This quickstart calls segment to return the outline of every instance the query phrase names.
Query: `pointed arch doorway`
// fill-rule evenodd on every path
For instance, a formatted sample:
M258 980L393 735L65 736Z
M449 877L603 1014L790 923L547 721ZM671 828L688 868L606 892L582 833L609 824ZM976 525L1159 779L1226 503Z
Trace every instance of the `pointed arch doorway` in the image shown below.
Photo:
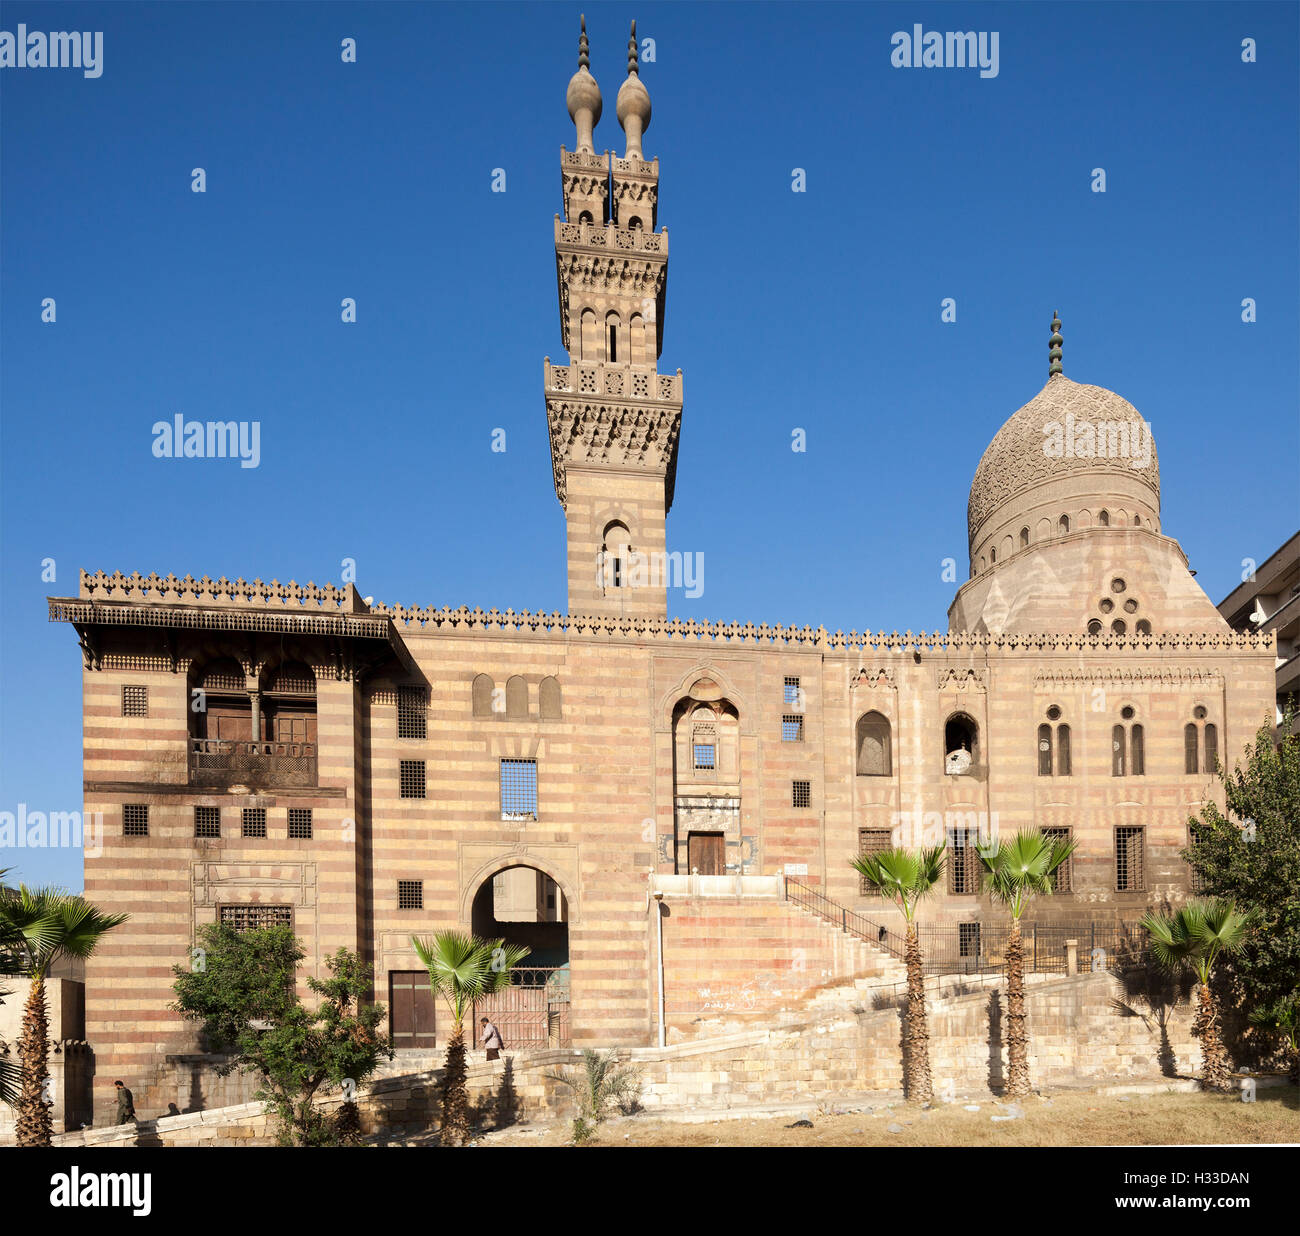
M486 1016L500 1029L506 1050L568 1046L570 1039L569 903L562 887L548 874L524 863L488 874L473 896L470 925L475 936L529 947L530 955L513 972L510 988L480 1002L474 1009L472 1025L477 1029L480 1017Z

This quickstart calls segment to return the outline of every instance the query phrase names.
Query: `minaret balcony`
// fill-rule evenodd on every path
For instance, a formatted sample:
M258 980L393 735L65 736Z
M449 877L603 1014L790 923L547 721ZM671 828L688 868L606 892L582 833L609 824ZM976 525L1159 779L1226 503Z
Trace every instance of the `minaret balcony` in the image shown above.
M612 223L604 224L581 222L566 222L557 216L555 222L555 241L557 247L579 247L597 250L621 252L652 253L666 257L668 253L668 231L656 232L635 228L619 228Z
M574 363L566 366L554 365L547 360L544 365L544 380L546 393L604 396L625 400L642 400L680 405L683 401L683 380L680 369L675 375L659 374L654 366L614 365L603 363Z

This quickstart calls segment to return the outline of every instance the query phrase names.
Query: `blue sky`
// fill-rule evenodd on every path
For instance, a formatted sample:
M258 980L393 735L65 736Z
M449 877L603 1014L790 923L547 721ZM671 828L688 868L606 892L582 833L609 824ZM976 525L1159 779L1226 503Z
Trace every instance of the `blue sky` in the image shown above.
M1298 526L1298 34L1296 5L586 4L593 68L606 100L596 148L624 151L614 109L632 16L655 53L640 69L655 106L644 149L661 160L660 222L672 235L662 370L684 369L686 400L669 548L704 553L704 595L669 599L678 616L901 630L943 627L954 586L940 577L944 557L966 564L965 501L979 455L1004 420L1043 385L1051 311L1062 314L1066 375L1119 391L1151 421L1161 459L1164 521L1216 602ZM552 248L560 144L575 145L563 93L577 62L577 4L1 4L0 29L104 31L103 76L70 70L0 70L3 474L0 621L0 811L80 809L80 657L70 628L47 623L45 596L76 594L78 568L337 582L343 558L355 558L361 592L389 602L564 609L564 521L551 482L541 385L542 356L562 360ZM154 458L152 425L176 416L261 422L261 464ZM892 68L891 34L919 22L928 30L998 31L999 73ZM0 851L16 878L81 886L78 853ZM356 298L357 323L340 322L342 298ZM343 38L357 39L357 63L340 61ZM807 430L807 453L790 451L793 428ZM207 193L190 192L194 167L206 169ZM1241 323L1243 298L1257 301L1258 322ZM957 322L940 322L943 298L956 299ZM1257 63L1241 62L1245 37L1257 40ZM805 168L807 192L791 192L793 168ZM40 321L44 298L56 299L57 322Z

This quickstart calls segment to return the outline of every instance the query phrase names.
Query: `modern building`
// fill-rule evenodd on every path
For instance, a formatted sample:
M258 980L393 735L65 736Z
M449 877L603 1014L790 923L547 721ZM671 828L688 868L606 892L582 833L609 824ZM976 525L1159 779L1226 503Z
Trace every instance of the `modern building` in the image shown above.
M1260 566L1247 562L1244 582L1219 604L1218 609L1234 630L1244 632L1273 632L1276 640L1276 721L1280 727L1287 702L1300 709L1300 532L1297 532ZM1300 716L1293 724L1293 732L1300 733Z
M588 69L586 30L567 98L577 146L559 153L564 206L554 232L564 363L542 363L554 485L568 522L567 614L369 604L347 587L82 572L78 596L49 598L50 617L73 626L83 655L85 811L104 816L103 854L85 859L86 896L129 917L87 964L86 1033L97 1055L97 1111L111 1111L111 1080L126 1079L142 1115L223 1101L193 1032L170 1009L173 966L185 966L201 925L291 923L307 951L307 973L340 946L363 954L403 1050L428 1052L443 1031L410 939L448 926L528 942L538 966L526 980L545 992L545 1036L578 1045L652 1044L660 1032L660 963L666 1031L672 1039L770 1015L824 984L896 965L885 953L828 927L823 916L888 913L863 893L853 857L895 841L948 840L947 890L923 912L978 954L983 926L1001 918L980 892L977 841L1028 826L1056 829L1079 844L1039 922L1114 925L1184 895L1187 817L1217 793L1213 757L1234 758L1273 710L1275 653L1270 631L1234 632L1189 573L1183 551L1161 526L1160 473L1146 421L1117 393L1064 376L1059 321L1053 321L1047 382L998 430L975 471L969 502L970 575L953 597L946 630L893 635L669 618L666 518L672 505L684 395L682 372L664 369L668 236L659 226L660 164L642 153L652 109L632 44L616 110L627 141L621 158L594 148L603 96ZM508 1047L529 1042L525 992L504 1025Z

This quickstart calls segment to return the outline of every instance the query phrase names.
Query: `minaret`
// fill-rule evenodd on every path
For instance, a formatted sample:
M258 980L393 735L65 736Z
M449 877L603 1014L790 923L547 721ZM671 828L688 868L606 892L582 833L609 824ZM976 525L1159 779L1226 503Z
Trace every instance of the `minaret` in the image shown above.
M668 253L667 231L656 232L658 161L645 162L641 143L652 114L648 92L639 78L634 22L628 48L628 75L617 97L617 116L626 134L625 158L595 153L593 131L602 111L601 91L591 73L584 17L579 47L579 67L568 85L567 105L578 134L575 151L560 150L565 217L555 216L555 244L562 339L570 361L566 366L544 365L545 394L555 487L567 517L568 613L662 618L667 616L666 515L672 501L683 394L681 373L659 374Z

